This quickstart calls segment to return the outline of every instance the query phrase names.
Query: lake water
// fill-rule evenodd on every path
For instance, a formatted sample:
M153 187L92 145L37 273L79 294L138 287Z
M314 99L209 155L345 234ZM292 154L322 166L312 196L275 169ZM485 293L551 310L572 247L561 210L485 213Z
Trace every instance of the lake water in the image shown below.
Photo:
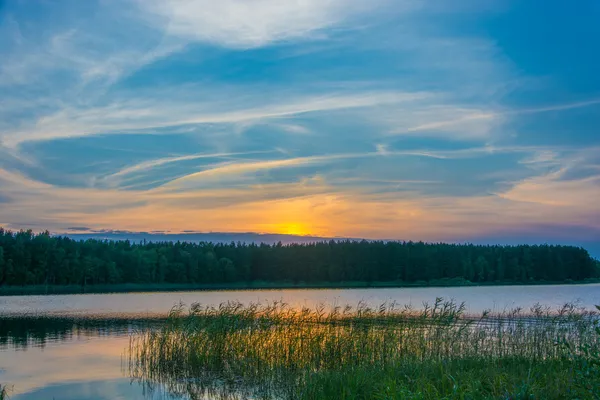
M217 305L222 302L237 301L244 303L283 301L293 307L324 305L356 305L360 302L375 306L385 303L410 304L419 309L425 301L431 303L438 297L467 303L467 312L477 314L487 309L499 311L516 307L527 309L537 303L556 308L568 302L575 302L590 310L600 303L600 284L588 285L463 287L449 288L303 290L279 290L142 293L86 295L33 296L0 297L0 384L8 385L11 400L34 400L59 399L63 400L138 399L186 398L170 396L158 387L151 391L145 385L130 379L123 356L131 335L147 324L160 324L160 316L165 316L173 305L180 303L189 304L198 302L204 305Z

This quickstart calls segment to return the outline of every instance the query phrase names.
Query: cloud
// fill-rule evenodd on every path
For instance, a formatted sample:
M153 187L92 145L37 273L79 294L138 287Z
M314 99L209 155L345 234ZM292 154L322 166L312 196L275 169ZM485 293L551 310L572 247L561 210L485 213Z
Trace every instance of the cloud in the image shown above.
M591 99L589 100L569 103L530 108L525 108L507 112L509 113L516 114L529 114L542 113L556 111L562 111L580 108L588 107L600 104L600 99Z
M104 177L101 180L109 183L114 186L116 184L120 183L124 177L134 174L138 174L141 172L150 170L163 165L185 161L202 159L223 158L235 156L270 153L268 151L258 151L254 152L232 153L195 154L171 157L160 158L139 163L122 169L114 173Z
M499 116L495 114L471 110L467 110L456 108L447 108L443 110L427 110L434 113L439 117L440 114L449 113L454 114L454 116L463 115L456 119L424 123L406 128L405 133L422 132L438 132L451 131L455 133L459 133L461 137L484 137L488 136L492 126L492 122Z
M319 163L321 164L329 161L366 156L370 154L337 154L339 155L317 156L293 158L253 162L227 163L223 164L197 172L192 173L173 180L162 186L161 189L180 190L184 188L189 188L189 185L195 182L200 182L204 183L209 179L220 180L227 176L233 175L237 176L252 172L275 169L296 167L304 165Z
M534 203L540 205L546 205L566 207L584 212L591 212L597 207L597 203L596 199L600 198L600 175L583 178L564 181L560 179L566 170L561 170L549 174L524 180L516 184L509 190L503 193L498 194L503 198L514 201Z
M557 152L549 150L544 151L540 151L535 153L530 157L524 159L519 162L526 164L552 164L556 162L559 156Z
M465 108L454 106L435 106L417 110L411 119L402 114L396 115L388 122L394 127L388 132L393 135L403 135L416 134L428 136L442 136L454 139L484 139L489 138L494 129L498 128L510 118L517 117L521 115L557 112L589 107L600 104L600 100L596 99L592 100L531 108L520 108L497 110L491 108L487 110L483 109Z
M438 159L454 159L467 158L483 154L489 154L490 148L473 148L455 151L434 151L420 150L392 151L377 144L375 152L351 153L342 153L281 159L245 162L229 162L210 166L200 171L191 173L173 180L161 186L160 190L175 190L190 189L199 184L205 184L210 181L217 181L221 182L228 177L241 177L255 172L314 165L321 166L332 163L351 160L370 159L382 155L393 157L414 157ZM511 152L528 151L524 149L502 148L496 148L495 152Z
M162 100L139 100L115 102L109 106L89 108L65 108L54 114L40 118L35 125L28 128L1 134L0 139L5 146L14 147L27 141L52 140L94 135L119 134L125 131L130 133L149 134L146 130L193 124L230 124L251 121L259 121L309 113L371 107L421 100L430 95L426 93L408 93L388 91L376 91L352 93L299 94L291 92L289 98L281 99L273 99L265 104L264 93L259 98L257 94L237 104L228 104L225 110L217 108L225 100L225 96L217 91L212 91L212 100L193 101L182 104L163 104ZM228 96L241 98L232 92ZM255 106L256 102L263 102L261 106Z
M0 26L0 30L9 40L7 47L13 50L6 53L0 51L4 58L3 62L0 66L0 87L39 85L37 90L56 88L69 97L78 95L90 84L110 85L124 76L150 63L182 48L184 44L174 41L161 39L161 34L150 27L144 26L123 7L119 12L115 9L107 8L91 11L77 19L65 20L63 15L47 20L37 21L36 25L20 24L13 19L13 23ZM110 30L105 30L107 21L112 21ZM38 36L38 29L43 30L45 34ZM52 14L53 10L47 10L48 14Z
M47 189L53 187L51 185L31 179L17 172L8 171L8 170L0 168L0 181L4 181L5 185L9 184L19 188L36 189Z
M359 165L365 170L360 172L366 180L394 175L393 170L385 170L372 169L378 164L377 157L384 155L389 168L407 163L411 163L409 159L419 160L422 165L426 159L455 163L461 160L478 159L486 157L516 154L527 156L551 151L534 147L508 147L494 146L472 147L454 150L433 150L427 149L397 150L387 145L379 144L374 152L336 153L297 157L292 153L276 147L270 151L183 154L178 156L169 157L151 158L135 164L129 164L107 174L94 174L94 162L90 171L80 176L80 180L90 183L85 185L96 188L147 189L160 187L160 190L189 190L195 188L202 188L237 185L246 185L268 181L286 181L290 179L300 179L307 174L315 174L319 171L327 174L334 173L337 179L345 179L345 174L357 175L351 170ZM431 181L432 177L421 177L426 171L420 168L414 171L406 171L407 176L413 175L411 181ZM43 178L47 176L38 167L30 171ZM434 174L434 180L442 177Z
M284 123L271 123L271 125L288 133L302 135L309 135L314 133L309 129L304 126L298 124Z
M347 28L347 20L366 14L388 2L378 0L367 5L360 0L301 0L284 1L272 0L222 0L217 2L209 0L138 0L138 4L148 15L152 22L163 26L166 34L184 38L191 41L205 42L231 48L251 48L264 46L279 42L322 38L328 34L323 30L343 26Z

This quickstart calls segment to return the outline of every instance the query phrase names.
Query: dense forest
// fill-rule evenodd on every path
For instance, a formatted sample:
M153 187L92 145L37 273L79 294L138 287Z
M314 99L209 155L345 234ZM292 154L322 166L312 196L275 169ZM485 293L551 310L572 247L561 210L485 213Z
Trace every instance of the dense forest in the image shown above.
M154 242L132 243L128 241L74 240L67 237L56 237L47 233L35 234L30 231L13 232L0 228L0 285L99 285L129 283L193 283L204 284L259 281L300 283L356 281L367 282L388 281L412 283L445 279L460 279L477 283L551 281L578 281L599 277L599 264L582 248L566 246L490 246L379 241L333 241L308 244L277 245L233 243L227 244L172 242Z

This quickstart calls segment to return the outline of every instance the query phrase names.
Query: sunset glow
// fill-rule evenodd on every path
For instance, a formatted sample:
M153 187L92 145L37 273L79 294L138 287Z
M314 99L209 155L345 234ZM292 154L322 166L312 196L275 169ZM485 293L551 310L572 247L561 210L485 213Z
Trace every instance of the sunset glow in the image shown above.
M274 227L273 232L278 233L296 235L315 235L311 232L310 228L302 224L296 223L283 223Z
M0 226L11 229L49 230L58 233L122 230L140 232L250 232L402 240L562 242L587 245L600 237L600 213L596 199L600 198L600 93L596 2L584 2L569 28L559 32L548 27L562 26L563 8L556 3L540 9L524 4L425 1L420 7L414 2L379 0L290 1L260 0L250 7L243 1L126 1L116 3L97 1L69 1L33 8L25 2L4 2L0 12Z

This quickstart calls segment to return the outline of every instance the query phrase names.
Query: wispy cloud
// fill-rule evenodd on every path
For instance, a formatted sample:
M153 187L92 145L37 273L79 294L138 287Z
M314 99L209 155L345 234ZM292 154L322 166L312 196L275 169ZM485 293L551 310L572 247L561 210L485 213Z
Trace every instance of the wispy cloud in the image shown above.
M256 106L249 105L255 100L265 102L257 97L246 99L244 104L229 104L227 110L215 109L215 105L224 100L223 95L213 92L218 100L208 100L166 105L161 101L132 101L116 102L107 107L89 108L66 108L54 114L40 118L34 126L16 131L5 132L0 135L0 139L4 145L12 147L27 141L50 140L104 134L118 134L126 130L131 133L149 134L143 130L194 124L228 124L298 115L309 113L368 107L414 101L426 98L430 94L424 93L385 92L335 93L304 95L289 93L292 97L278 102Z
M206 159L216 159L236 156L258 154L271 153L268 151L258 151L256 152L230 153L195 154L171 157L166 157L147 161L132 165L102 178L103 181L112 182L113 185L121 181L121 179L129 175L135 174L168 164L191 160Z
M588 149L573 151L562 155L552 151L542 151L534 153L531 157L521 161L527 164L541 164L546 167L551 166L553 170L513 183L512 187L506 191L498 194L500 197L514 201L554 206L592 213L597 206L596 200L600 195L600 175L592 169L591 173L587 171L589 163L593 161L594 156L600 148L594 147ZM600 222L597 217L596 221Z
M323 38L327 33L323 29L335 27L351 27L346 24L349 19L374 10L386 4L387 0L378 0L367 5L363 1L353 0L316 0L294 1L260 0L249 2L241 0L225 0L216 2L208 0L138 0L139 5L154 21L163 26L167 34L184 38L188 40L206 42L233 48L252 48L285 41ZM404 8L411 2L402 1Z
M598 206L596 200L600 195L600 175L577 179L564 181L560 180L563 170L545 175L532 178L516 183L510 190L499 194L500 197L513 201L533 203L540 205L544 205L557 206L592 211Z
M466 114L466 115L457 119L426 123L414 126L408 127L405 132L436 131L443 131L448 128L453 128L453 130L462 130L466 135L473 136L487 136L489 129L489 123L485 121L491 121L497 118L499 114L480 112L474 112L470 110L452 109L443 111L450 111L457 114Z
M418 133L437 136L442 135L457 139L468 138L468 139L489 137L493 127L513 116L542 113L557 112L593 106L600 104L600 99L592 99L592 100L531 108L504 109L496 111L491 109L487 111L454 107L441 107L431 108L420 112L421 119L427 119L432 121L411 126L406 124L402 127L391 129L390 134L405 134Z
M26 86L34 84L44 88L55 88L61 92L70 92L74 95L80 94L86 85L99 83L103 85L112 84L122 77L156 60L181 49L184 44L180 42L166 38L152 27L142 25L136 17L130 13L124 3L120 13L116 9L103 8L78 19L64 20L59 15L53 21L40 21L37 28L44 31L43 36L27 24L22 25L13 18L0 27L0 33L6 35L7 40L12 40L5 48L14 50L7 53L0 51L4 58L0 71L0 86ZM105 30L106 24L110 19L114 22L109 30ZM66 79L67 87L59 85ZM91 1L88 6L93 7Z
M171 181L165 185L160 189L182 189L187 187L195 181L205 181L208 179L221 179L225 176L232 175L241 175L246 173L267 170L294 167L316 163L322 163L335 160L359 157L369 155L359 154L337 154L339 155L319 156L315 156L253 162L227 163L197 172L189 174Z
M209 181L215 180L223 182L227 177L239 177L256 172L313 165L322 166L326 164L351 160L370 159L383 155L396 158L409 157L455 160L466 159L494 153L498 154L523 153L537 153L536 148L504 147L479 147L456 150L421 150L417 149L408 151L396 150L392 151L377 144L375 152L353 153L343 153L303 157L256 161L228 162L210 166L197 172L190 173L170 181L161 186L157 191L191 189L196 188L198 183L205 184Z
M378 143L380 144L376 144L376 152L381 155L389 155L390 152L388 146L384 144Z

